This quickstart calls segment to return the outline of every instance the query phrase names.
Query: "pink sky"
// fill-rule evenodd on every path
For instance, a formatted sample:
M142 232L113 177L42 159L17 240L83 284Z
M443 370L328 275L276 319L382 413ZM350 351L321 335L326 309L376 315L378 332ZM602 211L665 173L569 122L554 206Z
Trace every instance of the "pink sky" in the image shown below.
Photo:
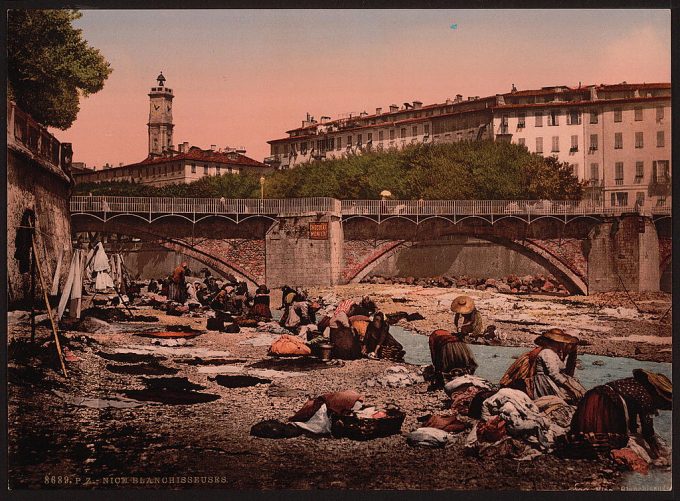
M519 89L556 85L670 81L670 10L523 10L466 10L256 11L226 10L122 11L86 11L77 24L90 44L100 49L114 69L103 90L81 101L81 110L74 125L67 131L53 131L60 140L73 142L74 160L96 165L138 162L147 156L148 93L161 69L175 95L173 111L175 127L174 141L205 147L245 146L247 155L260 161L269 154L268 140L285 136L285 131L298 126L307 112L316 117L363 111L374 112L376 108L416 100L431 104L459 94L484 96L509 91L513 83Z

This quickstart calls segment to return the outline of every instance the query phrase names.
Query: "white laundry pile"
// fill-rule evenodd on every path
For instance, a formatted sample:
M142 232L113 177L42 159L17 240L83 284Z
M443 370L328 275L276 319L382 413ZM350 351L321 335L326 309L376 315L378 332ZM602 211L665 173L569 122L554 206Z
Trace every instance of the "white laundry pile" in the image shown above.
M540 411L534 402L522 391L508 388L504 388L485 400L482 405L481 420L486 421L495 416L500 416L506 423L506 428L509 434L525 439L529 443L535 445L544 450L550 449L555 437L555 432L560 430L551 429L551 423Z
M406 436L407 442L410 446L435 447L444 447L453 436L452 434L437 428L425 427L417 429Z
M82 275L84 263L84 251L76 249L73 252L69 271L57 309L57 319L61 319L66 308L70 301L69 309L72 317L80 318L80 312L82 296ZM58 264L57 269L61 268Z
M330 434L331 430L331 420L328 415L326 403L323 403L314 415L306 422L290 422L294 425L311 433L321 435Z
M422 375L417 372L410 372L406 367L400 366L394 366L387 368L384 375L377 378L373 378L366 381L366 385L369 387L374 387L378 385L385 387L391 387L395 388L411 386L411 385L421 383L425 381Z
M490 382L480 377L472 375L465 375L454 378L444 386L444 390L449 397L460 388L466 385L471 385L486 390L491 390L492 386Z

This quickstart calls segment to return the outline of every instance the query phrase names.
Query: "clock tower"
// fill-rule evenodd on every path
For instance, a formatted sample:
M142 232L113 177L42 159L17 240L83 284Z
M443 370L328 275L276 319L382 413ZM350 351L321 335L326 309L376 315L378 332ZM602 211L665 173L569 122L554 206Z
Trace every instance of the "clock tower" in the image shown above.
M165 87L164 84L166 79L161 72L157 78L158 86L152 87L149 94L150 102L150 109L148 126L149 148L149 156L160 155L165 151L172 148L172 136L173 132L172 107L173 93L172 89Z

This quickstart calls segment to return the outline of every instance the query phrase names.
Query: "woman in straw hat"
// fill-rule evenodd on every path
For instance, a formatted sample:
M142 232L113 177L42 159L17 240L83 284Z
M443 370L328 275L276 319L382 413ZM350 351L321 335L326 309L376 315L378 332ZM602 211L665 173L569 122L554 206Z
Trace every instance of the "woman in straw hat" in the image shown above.
M484 330L483 321L481 314L476 308L474 301L470 296L462 295L455 298L452 303L451 309L454 313L454 324L456 331L465 336L478 337L482 335Z
M589 390L579 403L572 419L570 431L568 437L572 447L584 446L597 450L618 449L626 446L629 434L635 434L638 430L638 417L641 428L642 436L649 446L652 458L656 460L663 451L654 430L652 416L658 414L658 410L672 410L672 384L666 376L636 368L632 377L616 380Z
M578 338L564 333L561 329L553 328L538 337L535 342L541 349L536 356L535 367L532 384L534 399L544 396L555 395L566 401L578 401L586 391L573 376L576 358L576 349Z
M578 338L564 334L560 329L552 329L537 338L535 342L538 346L533 350L522 355L511 365L500 380L500 386L518 389L525 392L533 399L540 397L534 390L534 385L536 378L538 357L546 348L551 351L543 354L541 362L541 382L543 383L546 365L550 367L557 366L557 379L564 381L560 373L573 378L575 369ZM543 390L547 386L552 389L549 382L541 385Z

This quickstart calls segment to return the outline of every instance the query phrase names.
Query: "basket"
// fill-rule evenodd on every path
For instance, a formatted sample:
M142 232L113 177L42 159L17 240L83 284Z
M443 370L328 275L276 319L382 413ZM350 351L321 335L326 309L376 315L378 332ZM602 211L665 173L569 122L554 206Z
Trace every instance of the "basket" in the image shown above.
M340 415L334 414L331 415L331 433L336 438L340 438L344 437L361 441L384 437L400 433L406 414L398 409L391 408L385 411L387 416L383 418L360 418L353 414Z

